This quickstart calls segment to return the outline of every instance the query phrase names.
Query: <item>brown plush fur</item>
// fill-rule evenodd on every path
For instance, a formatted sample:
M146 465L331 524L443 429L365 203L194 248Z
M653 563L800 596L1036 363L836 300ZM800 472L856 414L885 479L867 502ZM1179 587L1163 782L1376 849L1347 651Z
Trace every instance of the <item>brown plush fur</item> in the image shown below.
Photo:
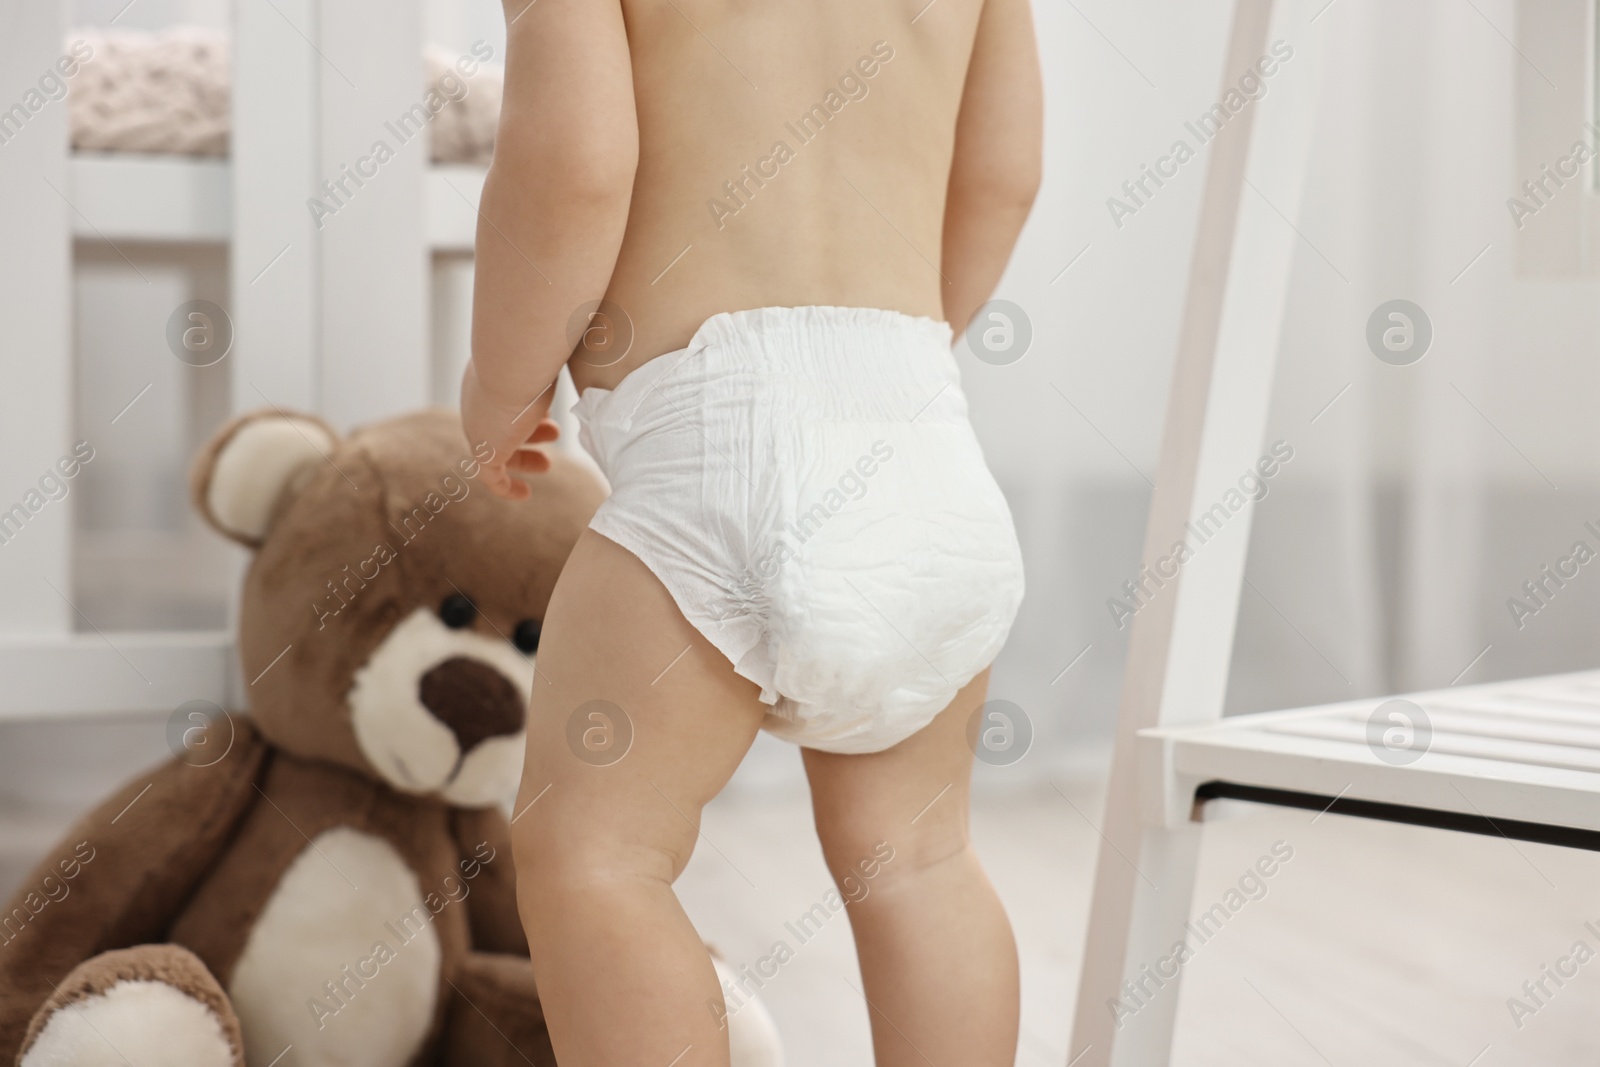
M522 957L478 952L469 959L456 980L450 1007L450 1037L443 1056L443 1067L471 1067L504 1061L507 1044L515 1048L521 1060L536 1067L557 1067L548 1039L531 969Z
M528 948L525 933L518 917L515 893L516 881L515 870L510 862L485 864L474 885L478 903L468 914L471 925L471 942L479 951L527 956ZM468 854L481 843L486 842L497 856L510 860L511 846L507 823L497 810L455 809L450 812L453 836L461 854Z
M278 746L303 757L330 760L370 774L350 729L345 697L351 677L398 621L418 605L434 606L456 591L469 596L480 610L474 628L487 637L505 639L524 617L542 618L562 563L604 493L589 471L563 457L535 482L533 500L511 505L464 477L461 464L475 461L454 415L436 411L395 419L351 435L282 510L247 577L240 608L239 649L244 678L253 679L250 714L263 734ZM380 568L379 579L364 583L358 567L380 543L391 547L396 559ZM352 600L319 629L314 604L337 605L330 581ZM443 486L447 477L471 488L463 500L450 501ZM446 501L437 515L428 512L429 493L435 506Z
M326 460L298 473L272 505L270 530L259 541L222 531L257 548L240 604L239 651L250 716L233 716L234 735L226 756L207 768L177 760L135 779L83 819L31 876L0 918L27 903L27 892L72 860L81 841L94 853L71 878L69 894L29 915L17 937L0 947L0 1063L10 1063L55 1010L120 974L160 974L212 1006L237 1049L240 1030L224 994L252 931L285 871L321 831L343 826L388 843L426 891L490 849L461 905L442 909L433 922L442 955L435 1014L415 1063L553 1065L517 912L507 824L498 808L456 808L436 796L403 794L382 780L356 743L348 697L355 676L402 618L460 592L477 605L476 632L506 642L521 620L542 618L561 566L604 490L584 468L558 454L551 471L532 480L533 498L516 504L496 498L474 480L477 466L453 412L431 411L390 420L341 439ZM279 413L264 411L243 417L221 431L195 463L195 505L216 526L207 494L219 456L242 427ZM365 579L358 566L382 542L393 558Z
M87 843L89 860L81 864L65 898L42 909L0 951L0 1062L10 1063L17 1054L32 1015L75 966L107 950L166 940L174 912L190 895L232 837L238 817L258 797L253 786L268 753L246 721L235 717L236 736L227 756L209 767L192 767L176 760L132 781L75 824L64 839L30 874L3 912L10 917L47 877L58 877L76 859L78 843Z
M216 472L216 466L221 453L242 428L278 412L259 411L236 418L230 422L205 445L192 463L189 477L191 502L201 517L218 533L248 548L259 548L266 538L250 536L229 528L213 511L208 492ZM303 480L297 480L279 499L269 518L269 527L274 527L279 513L304 486ZM297 421L319 429L332 440L337 440L338 434L320 418L296 412L292 417Z

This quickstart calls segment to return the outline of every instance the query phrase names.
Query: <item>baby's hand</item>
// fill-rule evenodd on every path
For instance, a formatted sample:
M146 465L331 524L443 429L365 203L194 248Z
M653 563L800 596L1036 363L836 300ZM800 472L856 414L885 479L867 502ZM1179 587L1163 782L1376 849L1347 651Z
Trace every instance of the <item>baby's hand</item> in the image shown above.
M533 446L555 440L559 435L559 426L547 416L553 395L554 383L531 402L508 403L496 396L479 381L474 364L469 360L463 379L461 391L461 411L464 430L469 443L475 450L485 442L492 450L489 458L481 463L481 481L494 495L513 500L527 499L532 492L527 484L511 476L512 471L527 474L542 473L551 467L550 457Z

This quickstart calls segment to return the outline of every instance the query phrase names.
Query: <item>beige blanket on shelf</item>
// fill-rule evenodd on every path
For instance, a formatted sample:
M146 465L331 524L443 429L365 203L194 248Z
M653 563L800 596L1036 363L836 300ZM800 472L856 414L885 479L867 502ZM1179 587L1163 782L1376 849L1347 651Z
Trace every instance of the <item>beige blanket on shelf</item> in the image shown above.
M91 29L72 33L70 41L85 41L94 52L69 85L72 148L83 151L150 153L223 158L229 151L231 76L229 39L225 33L195 27L176 27L156 32ZM457 97L436 114L430 126L432 162L486 164L491 156L503 85L503 68L485 65L467 83L466 95L440 85L456 58L445 49L430 45L423 51L424 82L419 88L419 100L429 89Z

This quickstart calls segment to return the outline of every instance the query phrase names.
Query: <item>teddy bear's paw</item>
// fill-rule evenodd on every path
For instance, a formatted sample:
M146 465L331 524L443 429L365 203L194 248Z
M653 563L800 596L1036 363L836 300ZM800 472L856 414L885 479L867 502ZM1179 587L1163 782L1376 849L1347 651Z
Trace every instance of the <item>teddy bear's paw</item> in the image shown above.
M194 1067L244 1067L237 1022L223 991L201 961L187 950L173 945L146 945L102 954L86 961L70 972L32 1019L19 1062L20 1067L159 1067L178 1063Z
M731 998L727 1005L726 1023L729 1036L731 1067L783 1067L784 1061L781 1037L772 1016L758 997ZM719 979L727 990L730 983L737 984L740 976L714 954L713 963Z

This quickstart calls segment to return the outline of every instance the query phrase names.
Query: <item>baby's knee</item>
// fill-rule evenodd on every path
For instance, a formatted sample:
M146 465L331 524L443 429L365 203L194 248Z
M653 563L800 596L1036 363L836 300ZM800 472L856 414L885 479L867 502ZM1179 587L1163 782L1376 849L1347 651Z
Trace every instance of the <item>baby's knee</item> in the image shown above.
M926 827L904 826L897 829L892 824L874 825L867 823L822 834L824 857L841 895L853 902L874 888L890 886L921 875L967 853L968 839L963 826L935 824Z
M670 885L686 864L693 848L693 835L639 833L578 823L565 819L548 819L513 828L512 844L516 865L519 897L549 897L580 893L605 892L610 887L655 882Z

